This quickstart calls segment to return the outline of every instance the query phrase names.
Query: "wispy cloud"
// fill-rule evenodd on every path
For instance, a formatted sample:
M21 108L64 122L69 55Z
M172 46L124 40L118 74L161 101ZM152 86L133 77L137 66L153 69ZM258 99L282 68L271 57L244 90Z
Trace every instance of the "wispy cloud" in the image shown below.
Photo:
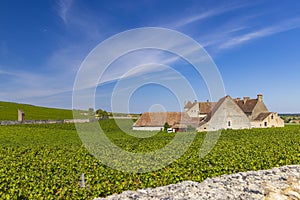
M70 74L64 73L57 73L57 71L49 73L40 73L35 71L13 70L9 70L1 67L0 72L1 80L6 82L0 85L0 99L10 101L15 101L33 104L53 107L62 107L68 104L70 109L71 105L71 98L67 99L65 98L60 104L56 101L49 105L45 100L45 103L41 103L38 99L45 99L50 97L48 96L55 96L68 92L72 91L73 78Z
M282 22L275 25L264 28L250 32L246 33L242 35L233 36L233 37L223 44L222 44L218 47L221 49L233 48L233 47L244 43L252 40L268 36L278 33L288 31L300 27L300 18L294 18L296 19L291 19L287 21Z
M58 0L57 3L58 7L57 11L59 16L64 22L65 23L67 24L69 19L68 20L68 15L73 3L73 0Z
M199 13L201 14L196 14L190 15L181 19L174 23L169 25L169 27L176 29L180 28L187 25L191 24L195 22L199 22L199 21L203 20L203 21L213 17L216 16L232 11L239 9L248 5L249 4L242 3L244 4L238 3L240 4L234 4L226 3L228 4L218 6L210 9L206 11Z
M102 13L96 13L91 11L86 5L81 2L72 0L58 0L57 5L55 9L58 15L64 22L67 31L71 34L75 35L79 33L81 34L81 39L91 41L100 41L103 39L103 35L106 34L112 30L109 25L109 16L102 16L101 17ZM105 29L105 33L102 30Z
M14 75L12 74L11 73L0 69L0 75Z

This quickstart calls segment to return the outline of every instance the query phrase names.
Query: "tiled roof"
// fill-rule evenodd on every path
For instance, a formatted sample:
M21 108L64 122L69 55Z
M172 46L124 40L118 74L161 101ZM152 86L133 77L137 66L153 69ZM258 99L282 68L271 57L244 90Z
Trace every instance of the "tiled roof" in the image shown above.
M184 107L185 108L190 109L193 105L189 100Z
M167 122L168 124L172 126L172 125L180 123L185 124L189 124L196 120L191 118L190 118L187 113L179 112L145 112L147 113L143 113L141 117L137 120L133 126L147 126L149 127L162 126Z
M257 99L249 99L249 101L248 99L244 105L244 100L235 100L235 101L239 106L245 113L252 113L258 101Z
M199 113L202 114L207 114L211 112L213 108L217 103L218 102L200 102L198 103L199 105Z
M231 98L230 96L226 96L222 98L216 103L215 104L215 105L211 111L211 112L208 113L206 117L202 120L200 124L199 124L200 126L208 122L209 122L209 121L214 114L219 108L225 100L227 98Z
M266 112L264 113L260 113L255 119L255 121L262 121L266 118L271 114L273 113L271 112Z

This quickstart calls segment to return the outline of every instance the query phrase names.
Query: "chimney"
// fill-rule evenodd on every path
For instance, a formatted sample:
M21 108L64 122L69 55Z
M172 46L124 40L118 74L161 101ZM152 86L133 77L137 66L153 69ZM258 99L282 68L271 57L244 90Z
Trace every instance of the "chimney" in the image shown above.
M258 94L257 97L258 102L262 102L263 100L263 95L262 94Z
M249 101L250 97L244 97L243 101L244 99L244 105L247 101L248 99Z
M238 97L237 96L236 101L240 101L242 99Z
M194 103L197 103L197 100L194 100Z

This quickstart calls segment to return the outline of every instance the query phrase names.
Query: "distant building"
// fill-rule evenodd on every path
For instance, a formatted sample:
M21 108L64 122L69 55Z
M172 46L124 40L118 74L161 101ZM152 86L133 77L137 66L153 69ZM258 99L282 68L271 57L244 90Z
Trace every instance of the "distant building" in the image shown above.
M18 121L20 122L24 122L25 118L25 114L22 110L18 109Z
M184 112L176 112L144 113L136 122L133 126L133 130L161 130L166 122L176 131L186 131L188 126L192 126L198 131L207 131L225 129L238 129L259 128L280 127L284 127L284 121L274 112L269 112L263 101L263 95L258 94L256 99L251 99L248 97L232 99L229 95L222 98L217 102L200 102L194 101L193 103L189 101L185 104Z
M171 128L179 130L186 130L187 126L184 125L187 124L191 124L195 126L199 123L198 118L194 118L190 117L187 113L183 112L147 112L142 114L134 124L133 126L133 130L140 130L155 131L159 131L164 129L165 122L166 123L171 126Z

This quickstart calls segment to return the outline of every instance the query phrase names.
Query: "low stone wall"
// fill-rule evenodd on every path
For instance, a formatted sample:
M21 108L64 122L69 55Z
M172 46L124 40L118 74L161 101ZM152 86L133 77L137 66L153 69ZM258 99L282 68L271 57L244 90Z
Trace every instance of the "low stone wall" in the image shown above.
M66 119L62 122L67 123L85 123L90 122L90 119Z
M160 200L164 199L169 200L184 200L188 199L195 200L214 200L235 199L258 200L293 200L300 199L300 165L292 165L290 166L284 166L267 170L241 172L229 175L224 175L217 177L209 178L202 182L201 183L189 181L185 181L180 183L154 188L140 189L136 191L125 191L120 194L115 194L105 198L96 198L93 200L133 200L131 199L140 200Z
M83 123L94 122L99 121L96 119L67 119L63 120L26 120L22 122L14 120L0 121L0 125L11 125L28 124L55 124L72 123Z
M11 125L26 124L61 124L65 122L62 120L26 120L22 122L18 121L0 121L0 125Z
M14 125L21 124L19 121L0 121L0 125Z

